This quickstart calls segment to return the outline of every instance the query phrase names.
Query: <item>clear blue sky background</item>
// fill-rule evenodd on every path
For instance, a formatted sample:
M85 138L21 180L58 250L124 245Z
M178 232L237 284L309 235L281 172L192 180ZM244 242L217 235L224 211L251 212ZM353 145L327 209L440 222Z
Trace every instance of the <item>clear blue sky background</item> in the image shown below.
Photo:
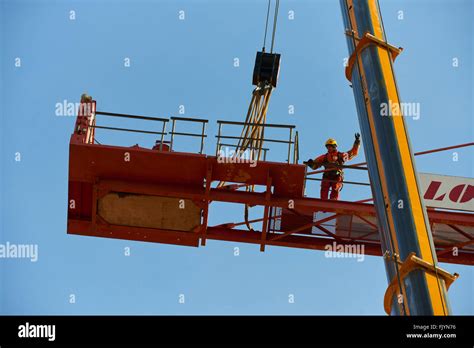
M64 100L76 102L85 90L95 97L100 110L167 117L178 114L179 105L185 105L185 116L208 118L210 122L206 152L214 153L215 120L243 120L252 94L251 77L256 49L261 49L266 1L248 0L216 1L18 1L0 0L1 171L0 242L39 244L39 260L35 264L28 260L0 259L0 313L7 314L383 314L383 297L387 284L382 258L368 256L363 263L352 259L328 259L322 252L271 247L261 254L258 246L210 241L206 247L193 248L66 235L68 155L68 144L76 117L55 117L55 104ZM418 151L468 142L473 140L473 2L468 0L442 0L393 1L381 0L381 7L389 41L406 49L394 64L403 101L421 103L421 119L407 121L414 150ZM339 2L334 0L306 1L282 0L275 49L282 54L280 81L271 101L269 122L297 125L300 133L301 158L306 159L322 152L324 139L335 136L344 149L351 146L354 132L359 130L353 95L344 76L343 60L347 53ZM417 157L418 171L473 177L472 149L459 149L459 162L452 162L452 152ZM473 267L443 264L447 270L462 274L449 291L454 314L474 314ZM112 134L102 131L97 134L98 141L115 144L151 146L153 138ZM243 220L242 207L230 209L221 205L213 207L210 224ZM344 200L370 198L370 189L346 186L342 193ZM196 150L196 144L182 137L177 144L184 150ZM346 180L367 181L366 173L349 172ZM269 157L274 160L284 160L286 152L274 150ZM309 184L308 195L318 195L318 184ZM288 105L295 105L295 115L288 115ZM185 294L185 304L178 304L178 294ZM185 10L185 21L178 20L179 10ZM131 68L123 67L126 56L131 59ZM76 11L76 21L69 20L70 10ZM15 57L21 58L21 68L14 67ZM233 67L234 57L240 58L240 68ZM459 58L459 68L452 67L453 57ZM76 304L69 304L70 293L76 295ZM124 256L124 247L131 247L130 257ZM288 20L289 10L294 10L295 20ZM21 152L21 162L15 162L15 152ZM294 295L296 303L288 303L289 293ZM399 9L404 12L404 20L397 19ZM240 248L240 256L233 256L236 245ZM358 160L364 160L363 151Z

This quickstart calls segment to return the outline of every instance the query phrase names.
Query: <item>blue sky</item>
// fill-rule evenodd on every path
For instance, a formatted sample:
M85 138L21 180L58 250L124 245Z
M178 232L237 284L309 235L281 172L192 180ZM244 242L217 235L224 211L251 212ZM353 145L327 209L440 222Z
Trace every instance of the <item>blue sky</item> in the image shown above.
M68 145L76 117L56 117L55 104L62 101L77 102L85 90L97 100L99 110L166 117L177 116L180 104L185 106L185 116L210 119L205 153L215 153L216 119L243 121L250 99L254 54L262 45L266 1L249 0L163 1L20 1L0 0L0 113L1 159L0 242L39 244L39 261L0 259L0 314L383 314L383 297L387 284L382 259L368 256L364 261L325 258L323 252L271 247L264 254L254 245L209 241L205 247L193 248L66 235ZM389 41L405 49L394 65L403 102L420 102L420 120L407 119L414 152L473 141L473 132L473 3L468 0L436 0L398 1L379 0ZM297 125L300 137L300 158L305 159L324 152L323 143L329 136L337 139L342 148L350 148L354 133L359 130L353 94L344 75L343 62L347 50L338 0L282 1L275 47L282 57L279 85L272 97L267 121ZM452 152L416 157L419 172L474 177L472 148L459 149L459 161L452 162ZM443 268L461 275L448 292L454 314L474 314L474 268L442 263ZM97 132L97 139L104 144L152 146L153 137ZM211 208L210 224L243 220L243 208L219 204ZM346 186L341 195L345 201L370 197L370 189ZM197 144L180 137L177 144L180 150L196 150ZM367 181L366 173L347 172L346 180ZM287 152L277 149L269 154L271 160L284 160ZM307 192L311 197L319 194L318 183L310 183ZM178 20L179 10L185 11L185 20ZM295 114L288 114L288 105L294 105ZM131 256L123 256L125 247L130 247ZM181 293L185 295L185 304L177 302ZM21 58L21 67L15 67L15 58ZM124 67L124 58L130 58L130 67ZM234 58L240 58L240 67L234 67ZM452 67L453 58L458 58L459 67ZM240 256L234 256L234 247L240 247ZM70 11L75 11L76 20L70 20ZM294 11L294 21L288 18L289 11ZM135 122L136 128L150 126ZM22 161L14 161L19 151ZM364 161L363 150L357 161ZM72 293L76 303L69 302ZM291 293L294 303L287 301ZM403 20L397 19L403 10Z

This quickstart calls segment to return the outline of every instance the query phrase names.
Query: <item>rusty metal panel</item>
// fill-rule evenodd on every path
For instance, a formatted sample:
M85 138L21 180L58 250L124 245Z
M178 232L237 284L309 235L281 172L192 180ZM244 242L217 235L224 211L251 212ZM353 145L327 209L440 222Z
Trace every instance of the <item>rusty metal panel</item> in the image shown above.
M113 192L107 194L98 200L98 214L109 224L125 226L153 228L160 229L183 231L192 231L201 225L201 208L196 205L193 201L177 198Z

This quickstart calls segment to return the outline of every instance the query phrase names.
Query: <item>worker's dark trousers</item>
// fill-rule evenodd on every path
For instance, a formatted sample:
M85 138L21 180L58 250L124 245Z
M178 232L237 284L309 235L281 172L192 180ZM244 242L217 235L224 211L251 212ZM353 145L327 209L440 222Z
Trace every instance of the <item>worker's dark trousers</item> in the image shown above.
M342 188L342 185L343 179L340 175L336 177L328 178L323 178L322 182L321 183L321 199L326 200L328 199L329 191L329 189L331 189L330 198L332 200L338 200L339 198L339 193Z

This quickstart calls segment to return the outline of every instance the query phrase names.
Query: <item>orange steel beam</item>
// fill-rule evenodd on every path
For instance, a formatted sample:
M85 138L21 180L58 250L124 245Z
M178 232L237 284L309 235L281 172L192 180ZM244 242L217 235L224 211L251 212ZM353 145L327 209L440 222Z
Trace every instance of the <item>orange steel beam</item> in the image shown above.
M264 206L263 220L261 238L261 242L260 251L264 252L265 248L265 245L268 226L269 210L269 206L267 205ZM272 178L268 172L267 181L265 195L265 201L269 201L271 197L271 192Z
M353 215L355 216L362 220L371 226L374 227L375 230L378 231L378 229L377 225L373 223L361 216L356 214Z
M327 217L311 223L306 224L300 227L290 231L285 232L276 236L271 239L273 240L278 240L283 238L291 234L297 233L309 228L314 227L322 223L335 219L337 217L337 213L335 215Z
M437 256L440 256L450 252L453 252L454 248L459 249L460 249L465 246L472 244L474 244L474 239L470 239L470 240L460 243L447 247L438 252L437 251Z
M246 243L259 244L261 243L261 232L256 231L238 230L222 228L209 227L207 237L210 239L225 241L230 241ZM266 245L298 248L318 250L324 250L326 246L334 240L330 238L318 238L303 236L297 236L289 235L283 240L273 240L269 239L265 241ZM364 242L359 244L364 245L366 254L368 255L381 256L380 245L376 243L368 243Z
M201 245L205 246L206 240L206 236L208 224L209 207L210 197L210 191L212 179L212 166L208 164L206 176L205 193L205 195L204 200L205 206L203 210L203 221L201 229Z
M335 240L342 243L343 241L343 239L339 237L335 234L329 231L329 230L322 226L318 225L314 226L319 229L326 234L331 237Z
M363 203L373 201L373 198L370 198L362 200L354 201L358 203Z
M470 234L463 231L458 227L454 225L450 224L448 224L448 226L460 234L469 239L473 239L474 237L474 236L471 236Z
M247 222L243 221L244 222L233 223L235 222L225 223L213 226L211 227L233 228L239 226L247 224ZM257 219L249 220L248 223L262 222L265 219L263 218L259 218ZM281 215L276 216L270 217L269 216L269 220L275 220L281 217Z

